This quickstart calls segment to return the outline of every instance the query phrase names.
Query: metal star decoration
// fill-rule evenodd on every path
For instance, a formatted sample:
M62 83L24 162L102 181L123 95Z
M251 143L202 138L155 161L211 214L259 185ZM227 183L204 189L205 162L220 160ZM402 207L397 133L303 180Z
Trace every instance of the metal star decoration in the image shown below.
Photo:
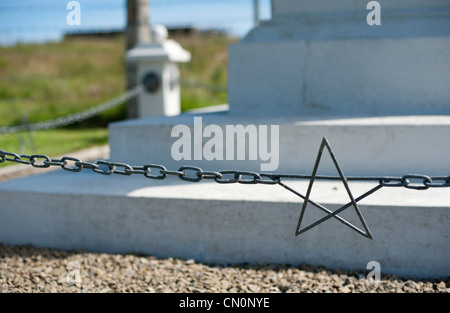
M303 233L333 217L365 237L372 239L372 235L357 204L357 202L380 188L382 188L379 185L355 200L351 192L346 179L328 142L324 136L318 154L307 191L304 201L302 207L298 221L295 234L297 236L302 233ZM332 211L317 203L309 199L316 176L317 170L325 147L326 147L337 170L350 199L350 202L336 210ZM310 203L328 214L328 215L309 225L303 228L301 226L305 211L308 203ZM364 229L364 230L361 229L352 224L338 215L339 213L352 206L353 207Z

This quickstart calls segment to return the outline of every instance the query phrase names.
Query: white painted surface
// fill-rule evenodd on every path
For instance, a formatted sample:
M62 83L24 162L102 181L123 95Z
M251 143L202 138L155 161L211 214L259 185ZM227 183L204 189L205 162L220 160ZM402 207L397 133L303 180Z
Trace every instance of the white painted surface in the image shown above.
M0 196L2 200L0 211L0 241L9 244L25 244L62 249L81 249L115 253L140 252L165 257L193 258L202 262L235 263L239 262L299 264L303 262L335 268L363 271L370 260L380 262L383 274L391 273L409 277L444 277L450 272L448 257L450 253L448 221L450 217L450 201L447 190L439 189L420 191L392 188L385 188L361 202L360 208L374 236L373 240L366 239L335 220L331 220L297 237L294 233L301 205L301 200L279 186L251 185L223 185L212 182L188 183L171 176L164 181L149 180L143 177L104 176L88 172L74 173L59 171L0 184ZM312 199L331 209L348 202L342 184L335 182L315 182ZM374 184L350 183L353 193L357 196L371 188ZM305 223L311 222L324 215L313 207L307 207ZM305 195L307 182L289 184ZM356 215L347 209L342 216L352 220Z
M448 158L450 147L446 144L450 139L450 116L418 116L359 118L337 118L261 117L257 119L250 116L228 115L226 111L221 113L187 114L171 117L144 119L114 123L109 127L110 135L111 160L136 165L152 163L160 164L175 170L184 165L199 166L206 170L237 169L241 170L260 171L261 160L250 161L248 157L243 161L222 160L174 161L171 155L171 147L178 138L171 138L172 127L181 124L189 126L193 134L194 116L201 116L203 125L214 124L218 125L224 130L226 125L270 125L274 124L279 125L279 168L275 172L311 173L323 136L327 137L345 175L404 175L408 174L443 175L448 172ZM337 173L326 154L319 168L319 173L333 175ZM208 140L204 139L203 144Z
M272 6L272 16L275 18L285 17L291 15L301 16L308 15L339 15L339 13L345 12L349 14L358 15L362 13L367 13L366 6L369 1L361 0L342 0L338 1L330 0L317 0L313 1L307 0L274 0ZM408 12L412 11L418 14L424 14L438 10L450 9L450 3L446 0L392 0L388 1L379 1L383 10L390 12Z
M240 42L229 46L228 95L231 113L238 114L271 116L275 115L326 116L349 115L360 116L413 115L450 115L450 53L450 2L446 0L394 0L381 2L381 26L368 26L366 19L368 12L366 8L368 1L354 0L335 1L331 0L275 0L273 4L272 20L263 23L248 33Z
M428 38L323 40L301 40L279 41L283 37L278 32L274 34L278 41L256 42L243 42L229 46L229 100L231 114L261 115L270 116L276 115L323 116L378 116L401 115L450 115L450 53L450 37Z
M126 57L127 62L137 63L137 80L140 84L147 73L154 73L160 78L160 86L158 90L154 92L149 92L145 90L138 96L138 117L142 118L154 116L172 116L180 113L180 93L179 78L180 74L176 62L186 62L190 61L191 57L190 53L182 48L177 42L167 39L167 30L161 25L153 29L155 41L150 44L145 44L139 45L127 52Z

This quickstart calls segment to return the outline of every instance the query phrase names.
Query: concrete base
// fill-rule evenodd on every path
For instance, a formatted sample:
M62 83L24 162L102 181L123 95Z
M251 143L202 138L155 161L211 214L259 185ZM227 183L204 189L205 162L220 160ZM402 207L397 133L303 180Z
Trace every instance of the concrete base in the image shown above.
M365 271L368 261L378 261L381 266L381 275L389 273L412 278L437 278L449 275L450 237L450 198L446 187L419 191L400 188L384 188L360 202L360 208L373 234L374 240L366 239L334 219L326 222L298 237L294 235L302 200L279 186L230 184L226 185L211 182L189 183L172 176L163 181L149 180L142 176L103 176L87 171L72 173L60 170L0 184L0 242L14 245L25 244L62 249L79 249L115 253L139 252L162 257L192 258L204 262L230 263L249 262L296 264L305 263L343 269ZM341 182L315 182L311 198L333 210L349 201ZM305 215L305 225L324 215L316 208L308 206ZM349 183L354 195L358 196L372 187L371 183ZM308 181L293 181L288 183L301 193L306 194ZM356 214L348 208L342 215L352 221Z
M444 143L449 142L450 126L450 116L414 116L349 118L344 116L338 117L319 118L294 116L288 117L258 117L230 115L227 111L199 114L184 114L180 116L143 119L112 123L109 128L109 142L111 149L111 160L136 165L153 164L161 164L174 171L185 165L198 166L206 170L222 170L235 169L247 171L264 171L260 165L270 163L261 159L259 154L257 160L250 160L247 152L245 160L237 160L236 151L233 159L226 158L224 149L224 160L194 160L194 149L202 151L202 147L210 138L201 138L199 142L194 139L194 117L202 117L203 128L210 124L218 125L225 135L227 125L279 125L279 165L275 172L311 174L322 138L327 137L345 175L367 175L400 176L408 174L417 174L441 176L447 175L450 147ZM174 126L182 124L189 127L191 134L191 160L174 161L170 150L179 137L170 137ZM322 161L319 174L337 175L336 170L332 162Z

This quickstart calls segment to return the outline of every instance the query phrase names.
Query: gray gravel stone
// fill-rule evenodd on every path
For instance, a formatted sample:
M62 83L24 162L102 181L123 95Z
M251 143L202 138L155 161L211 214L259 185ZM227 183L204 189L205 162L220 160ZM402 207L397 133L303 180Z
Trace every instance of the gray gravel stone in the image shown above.
M193 260L183 260L171 258L161 259L151 256L128 254L111 254L41 249L30 246L11 246L0 244L0 292L5 293L177 293L185 292L190 293L310 293L380 293L450 293L450 277L434 280L419 280L403 279L390 275L381 276L381 280L377 283L368 282L364 273L328 269L306 265L296 266L268 264L251 265L247 264L225 265L199 263Z

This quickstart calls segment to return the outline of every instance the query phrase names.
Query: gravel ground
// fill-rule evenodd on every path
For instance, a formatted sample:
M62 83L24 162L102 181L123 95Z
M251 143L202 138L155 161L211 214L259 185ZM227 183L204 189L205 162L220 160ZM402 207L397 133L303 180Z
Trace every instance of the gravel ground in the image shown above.
M0 244L0 292L7 293L120 293L282 293L324 292L341 293L365 293L369 292L396 293L450 293L450 277L436 280L409 280L382 274L379 283L370 283L366 278L367 272L354 272L328 270L322 267L260 264L256 265L242 264L230 265L204 264L190 260L172 259L159 259L152 256L129 254L104 254L79 251L64 251L36 248L32 246L9 246Z

